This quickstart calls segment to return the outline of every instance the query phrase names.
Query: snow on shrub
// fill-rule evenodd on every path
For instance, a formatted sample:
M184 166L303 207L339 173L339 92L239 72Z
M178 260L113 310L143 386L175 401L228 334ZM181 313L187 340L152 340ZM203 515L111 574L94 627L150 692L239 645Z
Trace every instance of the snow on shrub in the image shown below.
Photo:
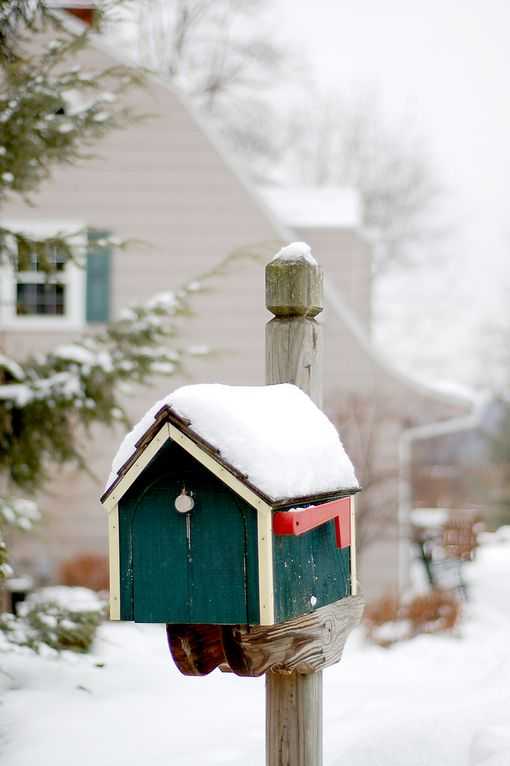
M29 595L27 599L18 606L18 615L6 614L0 615L0 630L3 634L3 644L1 648L5 650L14 647L24 647L39 653L47 653L48 649L58 652L63 651L86 652L90 650L98 626L104 619L106 612L106 603L93 591L86 588L58 586L43 588Z

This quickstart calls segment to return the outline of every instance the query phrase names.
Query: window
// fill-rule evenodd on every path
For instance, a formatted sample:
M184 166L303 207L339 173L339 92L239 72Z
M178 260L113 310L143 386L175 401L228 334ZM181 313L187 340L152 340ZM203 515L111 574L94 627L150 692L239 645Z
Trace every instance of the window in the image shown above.
M51 265L55 268L56 274L49 279L41 268L37 254L33 253L28 254L23 265L18 260L16 272L16 316L66 316L66 284L61 282L61 278L66 269L65 258L56 250L49 258Z
M65 287L60 284L50 284L28 283L18 281L17 285L16 308L16 312L17 316L31 316L35 315L40 316L65 316Z
M16 267L11 263L4 264L0 270L0 321L2 326L31 329L70 328L80 328L85 320L85 270L72 263L67 263L56 250L53 257L55 273L49 277L43 272L36 253L23 254L23 261L19 258ZM20 223L4 222L5 226L34 237L46 237L59 233L72 235L71 241L76 247L78 252L83 252L85 245L84 223L57 222L53 223Z

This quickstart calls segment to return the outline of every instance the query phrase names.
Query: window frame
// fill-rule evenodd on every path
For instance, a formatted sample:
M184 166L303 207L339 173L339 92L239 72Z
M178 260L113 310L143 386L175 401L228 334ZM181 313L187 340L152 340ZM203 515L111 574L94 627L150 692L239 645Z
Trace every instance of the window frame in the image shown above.
M87 230L83 221L58 220L33 221L5 220L0 223L11 230L35 237L47 237L59 234L72 234L70 241L83 256L83 267L73 263L67 263L62 271L58 271L56 280L64 286L64 314L41 315L35 314L20 315L16 313L18 283L32 284L43 283L47 277L42 273L35 271L17 272L10 262L0 265L0 325L2 329L35 331L58 330L80 330L86 325L86 300L85 296L86 282L86 267L85 257L87 245Z

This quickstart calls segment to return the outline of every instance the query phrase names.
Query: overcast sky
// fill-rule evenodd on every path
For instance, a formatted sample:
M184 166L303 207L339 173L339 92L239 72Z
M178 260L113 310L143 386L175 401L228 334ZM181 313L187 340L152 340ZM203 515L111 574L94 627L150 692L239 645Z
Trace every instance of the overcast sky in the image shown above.
M440 174L450 191L452 221L456 220L457 234L450 246L452 265L436 286L407 282L412 297L410 312L421 313L423 336L416 336L429 346L438 330L424 315L424 308L438 312L444 325L437 349L427 351L431 368L445 366L446 375L468 376L473 362L466 359L477 340L478 327L492 314L502 318L503 283L509 284L507 263L510 246L509 200L510 154L509 42L510 2L504 0L384 0L279 0L286 39L309 57L315 81L325 90L338 86L350 92L371 85L379 92L388 115L409 115L422 131L437 162ZM413 339L409 336L399 340L402 353L412 354ZM424 305L419 307L416 297L425 291ZM451 296L449 317L444 313Z

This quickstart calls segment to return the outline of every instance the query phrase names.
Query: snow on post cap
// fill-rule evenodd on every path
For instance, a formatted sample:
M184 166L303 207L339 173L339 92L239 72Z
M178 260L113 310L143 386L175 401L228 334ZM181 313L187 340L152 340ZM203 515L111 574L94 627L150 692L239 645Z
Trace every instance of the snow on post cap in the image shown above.
M293 261L303 260L308 262L312 266L318 267L318 263L312 254L310 246L304 242L294 242L284 247L273 257L272 261L280 260Z
M266 307L276 316L306 316L312 318L321 312L323 307L322 294L322 287L323 275L318 263L312 255L310 247L305 242L294 242L280 250L266 266Z
M125 438L114 460L106 489L112 485L120 469L135 451L135 445L152 424L157 413L167 404L176 414L190 423L189 427L205 441L220 452L222 460L247 477L252 485L274 501L304 497L359 488L352 464L343 447L336 428L307 395L294 385L286 384L255 387L231 386L216 384L200 384L181 387L154 405Z

